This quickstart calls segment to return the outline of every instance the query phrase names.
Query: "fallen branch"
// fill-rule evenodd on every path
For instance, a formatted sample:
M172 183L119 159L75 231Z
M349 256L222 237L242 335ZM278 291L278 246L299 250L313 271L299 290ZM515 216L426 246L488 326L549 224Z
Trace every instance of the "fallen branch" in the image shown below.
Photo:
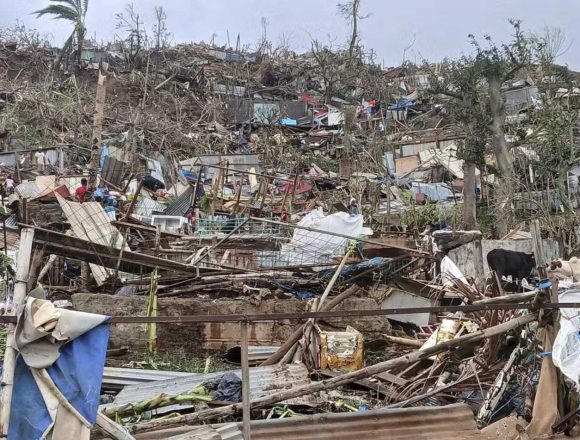
M422 347L425 341L417 340L419 339L412 339L408 338L398 337L387 335L383 335L384 338L389 341L395 343L403 345L411 346L416 347Z
M284 391L262 397L251 402L251 408L255 409L265 407L283 401L326 390L334 389L394 368L403 367L428 358L436 354L448 351L457 347L478 342L484 339L499 335L529 323L538 319L538 314L534 313L519 317L493 327L447 341L442 342L424 350L418 350L411 353L324 381L297 387ZM242 410L242 404L238 403L220 408L203 410L192 414L187 414L163 420L154 420L133 425L130 431L135 433L146 432L187 424L195 424L217 418L235 415Z

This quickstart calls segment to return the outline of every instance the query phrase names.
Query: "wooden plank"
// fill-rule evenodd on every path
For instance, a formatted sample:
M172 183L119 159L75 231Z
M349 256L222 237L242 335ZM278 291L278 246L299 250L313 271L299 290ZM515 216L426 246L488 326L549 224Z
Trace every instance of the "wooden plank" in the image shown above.
M41 228L33 228L35 232L35 243L46 247L45 253L59 255L80 260L112 269L116 268L120 250L111 247L89 242L79 238ZM145 254L124 250L121 260L120 271L139 274L143 272L147 273L157 267L161 270L166 270L196 275L196 268L185 264ZM199 268L201 274L220 272L216 269ZM151 269L144 272L143 268Z
M96 421L96 425L99 430L110 437L115 440L136 440L127 430L104 415L98 411Z

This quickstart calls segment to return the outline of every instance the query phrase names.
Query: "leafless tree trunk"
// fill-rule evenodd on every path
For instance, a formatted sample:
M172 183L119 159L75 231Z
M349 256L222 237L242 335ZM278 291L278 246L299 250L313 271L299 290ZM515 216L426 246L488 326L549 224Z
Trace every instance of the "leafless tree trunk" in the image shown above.
M477 225L476 222L476 196L475 192L476 182L476 178L475 174L476 168L474 164L464 161L463 167L464 177L464 181L463 194L464 198L463 205L463 226L465 230L475 230Z
M349 48L349 57L352 58L354 50L355 49L358 37L358 11L360 4L360 0L352 0L352 34L350 43Z
M513 180L513 160L505 139L505 132L504 128L505 120L505 107L501 89L502 79L498 76L491 75L487 77L488 85L490 110L492 117L490 128L492 135L492 146L496 160L497 167L500 173L498 180L495 184L495 217L496 231L499 236L503 236L507 233L510 226L510 218L512 217L511 206L511 199Z
M505 122L505 107L503 97L501 93L501 86L502 82L500 77L494 76L490 76L486 79L488 80L489 98L490 110L492 117L492 121L490 127L492 134L492 145L498 168L501 173L503 178L508 180L512 178L513 174L513 160L506 143L504 126Z

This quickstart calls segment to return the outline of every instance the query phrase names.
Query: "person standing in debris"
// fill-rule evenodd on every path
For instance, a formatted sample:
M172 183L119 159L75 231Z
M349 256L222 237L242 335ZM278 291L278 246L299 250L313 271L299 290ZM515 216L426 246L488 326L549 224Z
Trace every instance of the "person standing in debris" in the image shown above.
M196 219L195 210L191 207L187 216L188 224L188 233L192 236L195 232L195 227Z
M14 185L15 183L11 175L7 175L9 176L5 179L4 187L6 196L7 195L9 195L13 193L14 191Z
M45 154L42 150L38 150L35 154L34 156L36 163L36 169L41 173L43 173L45 168L45 163L46 157L45 159Z
M380 105L376 99L372 99L370 102L371 110L371 115L377 114L380 109Z
M86 178L82 178L81 181L81 186L76 189L75 194L76 197L78 201L82 203L84 202L87 195L88 187L88 182Z

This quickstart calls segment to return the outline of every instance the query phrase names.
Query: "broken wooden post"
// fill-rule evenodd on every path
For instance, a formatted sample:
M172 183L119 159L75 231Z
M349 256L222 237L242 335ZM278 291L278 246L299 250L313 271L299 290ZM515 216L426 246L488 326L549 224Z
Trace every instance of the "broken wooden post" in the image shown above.
M355 249L355 245L349 244L348 250L342 259L333 276L326 288L321 297L318 305L317 310L318 311L322 310L322 306L328 295L332 289L337 280L341 273L343 268L351 253Z
M114 422L103 414L99 412L97 412L96 427L102 432L111 438L115 440L135 440L135 438L130 434L120 425Z
M530 231L532 238L532 243L536 266L538 269L541 278L543 279L547 277L546 270L547 264L545 260L545 255L543 247L543 242L541 237L541 233L539 220L531 220L530 227Z
M131 216L133 210L137 202L138 198L143 186L143 179L141 179L129 206L122 220L123 221L127 221Z
M108 64L101 62L99 66L99 73L97 86L95 112L93 121L92 146L91 155L89 163L89 177L88 181L89 187L93 188L96 186L97 174L102 146L102 126L104 115L106 92L105 82L107 77Z
M0 435L7 436L10 417L15 366L16 364L17 350L15 340L15 333L16 325L11 323L8 327L8 332L4 357L0 395ZM23 228L21 231L20 246L17 259L17 266L12 309L13 315L18 316L25 304L28 289L27 286L34 236L34 229L30 228Z
M500 335L538 319L538 313L532 313L477 332L457 337L451 340L442 342L425 349L412 352L399 357L332 378L328 380L296 387L259 398L251 402L251 408L262 408L283 401L322 391L334 389L377 374L396 368L407 366L426 359L436 354L448 351L454 348L478 342L491 337ZM242 410L242 404L237 403L220 408L204 410L194 413L159 420L155 420L133 425L131 432L138 433L152 431L187 424L196 424L207 420L234 415Z
M242 393L243 415L243 434L244 440L251 440L251 433L250 424L251 418L250 409L250 377L249 370L248 347L249 346L248 339L248 322L243 320L240 324L241 328L241 356L242 378Z
M37 279L38 282L41 282L43 278L48 272L53 265L57 258L56 254L51 254L48 261L43 267L40 272Z
M475 284L477 288L480 292L484 292L486 277L484 264L481 235L480 237L474 240L474 258L473 258L475 270Z

